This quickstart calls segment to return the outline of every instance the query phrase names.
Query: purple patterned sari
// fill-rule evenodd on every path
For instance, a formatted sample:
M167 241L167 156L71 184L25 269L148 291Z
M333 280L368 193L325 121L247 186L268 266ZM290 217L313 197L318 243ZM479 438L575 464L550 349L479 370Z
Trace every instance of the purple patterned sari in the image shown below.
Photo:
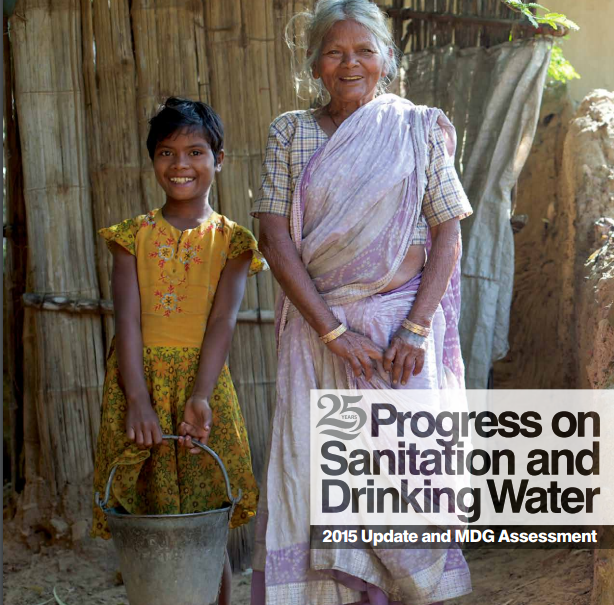
M455 137L453 127L440 110L414 106L408 101L387 93L366 104L345 120L328 142L313 155L297 185L292 203L291 236L315 285L339 321L385 348L411 308L420 282L420 275L393 291L380 293L395 275L410 246L426 186L427 140L436 121L445 133L450 154L454 153ZM389 381L378 375L370 383L354 377L344 361L331 353L285 296L281 297L277 312L278 353L277 401L269 446L268 466L258 511L252 594L252 605L336 605L355 603L377 605L434 603L470 592L469 570L459 548L390 550L309 549L309 389L392 388ZM404 387L428 389L464 388L457 324L460 303L458 266L450 285L434 317L423 371Z

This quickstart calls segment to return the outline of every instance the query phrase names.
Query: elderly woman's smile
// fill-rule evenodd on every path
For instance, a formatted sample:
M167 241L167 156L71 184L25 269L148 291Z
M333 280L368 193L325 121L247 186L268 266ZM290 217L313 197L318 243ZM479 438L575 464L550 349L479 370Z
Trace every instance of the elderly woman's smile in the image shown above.
M375 38L366 27L353 20L346 20L335 23L324 38L320 54L315 63L313 73L315 78L321 78L323 84L331 97L331 110L342 111L347 104L360 105L368 102L374 98L380 78L385 76L384 60Z

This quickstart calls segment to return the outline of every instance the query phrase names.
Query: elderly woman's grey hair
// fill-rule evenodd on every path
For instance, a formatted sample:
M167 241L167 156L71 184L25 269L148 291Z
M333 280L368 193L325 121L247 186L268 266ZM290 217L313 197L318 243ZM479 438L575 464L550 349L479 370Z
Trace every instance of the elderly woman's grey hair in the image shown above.
M368 0L319 0L313 12L303 12L294 16L287 25L285 33L286 41L292 52L292 68L297 95L305 88L321 102L325 100L326 92L320 80L314 80L312 73L313 66L319 59L324 38L332 26L339 21L354 20L363 26L373 35L380 53L383 57L386 76L379 80L377 94L385 93L386 87L397 77L397 51L387 24L387 17L376 5ZM305 56L304 61L299 61L297 55L302 51Z

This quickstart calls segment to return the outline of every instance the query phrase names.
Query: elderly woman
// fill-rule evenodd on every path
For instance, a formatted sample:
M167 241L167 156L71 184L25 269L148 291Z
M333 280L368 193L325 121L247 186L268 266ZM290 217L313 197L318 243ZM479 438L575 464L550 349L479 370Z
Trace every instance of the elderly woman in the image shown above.
M459 307L458 262L460 251L459 221L472 212L453 166L455 130L440 110L417 106L392 94L379 94L396 75L394 47L382 12L367 0L320 0L306 27L307 52L306 71L330 99L321 109L284 113L272 123L267 144L261 191L252 212L260 221L260 247L283 291L277 314L279 364L276 407L272 427L268 466L258 514L252 595L253 604L284 605L388 604L396 601L413 605L434 603L470 592L469 571L459 548L431 550L310 550L309 501L309 389L333 388L463 388L463 366L458 345L457 316ZM431 246L427 261L426 248L430 233Z

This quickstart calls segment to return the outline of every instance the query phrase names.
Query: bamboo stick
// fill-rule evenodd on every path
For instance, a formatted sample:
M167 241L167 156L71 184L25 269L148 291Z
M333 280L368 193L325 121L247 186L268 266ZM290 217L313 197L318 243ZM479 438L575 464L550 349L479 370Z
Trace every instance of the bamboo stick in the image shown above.
M437 41L436 45L439 47L443 47L452 43L453 35L452 37L453 27L452 23L439 22ZM437 13L450 13L450 5L452 4L452 0L438 0L436 10Z
M426 20L421 19L417 20L418 36L418 50L421 51L426 48L426 38L425 34L426 26ZM416 0L416 4L417 12L424 13L424 0Z
M436 35L438 21L434 20L425 20L426 38L426 47L429 48L437 45L434 39ZM435 0L424 0L424 10L429 13L433 13L435 9Z
M64 296L54 296L31 293L25 293L23 296L23 303L27 308L49 311L61 311L76 314L94 314L113 315L113 304L111 300L92 299L84 298L72 298Z
M25 307L47 311L56 311L80 314L93 314L114 315L113 301L108 299L98 299L74 298L63 296L54 296L39 294L28 292L23 295L23 303ZM274 323L274 311L255 309L249 309L238 312L237 321L241 323Z
M476 47L480 46L481 25L476 18L479 14L481 4L481 0L471 0L469 11L469 15L474 18L473 22L469 22L467 25L470 33L470 47Z

